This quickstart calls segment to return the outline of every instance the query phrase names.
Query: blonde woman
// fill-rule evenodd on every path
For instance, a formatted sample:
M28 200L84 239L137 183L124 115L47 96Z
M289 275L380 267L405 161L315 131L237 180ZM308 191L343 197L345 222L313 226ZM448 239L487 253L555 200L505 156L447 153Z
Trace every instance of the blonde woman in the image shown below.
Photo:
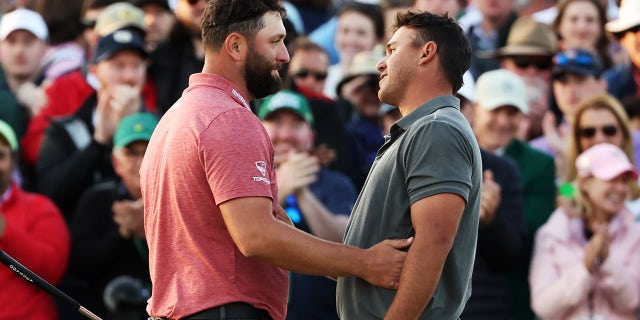
M602 319L612 320L621 319L636 319L636 313L640 303L640 250L640 226L635 222L632 214L625 206L625 202L631 191L630 184L638 179L638 173L624 152L614 144L604 143L593 146L581 154L575 161L577 175L576 186L576 210L566 210L564 206L558 208L536 234L534 252L530 272L531 300L532 308L541 319L563 319L567 320Z
M605 142L616 145L623 150L628 157L631 163L638 167L638 163L635 155L637 151L634 150L632 132L629 126L629 120L621 103L614 97L608 94L602 94L587 99L579 104L574 112L574 121L571 128L566 155L564 161L565 164L572 164L566 166L563 180L570 183L576 179L576 169L573 165L577 155L594 145Z

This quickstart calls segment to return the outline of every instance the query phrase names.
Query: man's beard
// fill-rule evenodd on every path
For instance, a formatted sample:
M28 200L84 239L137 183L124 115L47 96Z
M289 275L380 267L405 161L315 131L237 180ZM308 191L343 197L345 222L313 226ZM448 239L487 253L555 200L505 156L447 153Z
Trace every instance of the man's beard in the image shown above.
M253 48L250 49L245 66L244 76L247 83L247 90L252 94L255 99L259 99L278 92L282 86L282 79L278 76L273 76L272 73L274 69L273 65Z

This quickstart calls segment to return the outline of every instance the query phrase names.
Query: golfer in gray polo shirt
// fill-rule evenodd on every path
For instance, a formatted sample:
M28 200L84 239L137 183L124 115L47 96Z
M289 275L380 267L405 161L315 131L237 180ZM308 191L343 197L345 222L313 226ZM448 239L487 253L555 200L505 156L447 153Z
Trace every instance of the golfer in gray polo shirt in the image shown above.
M463 74L469 66L470 49L458 25L450 18L428 13L407 12L397 16L395 33L387 45L387 55L378 65L381 75L379 97L386 103L397 106L403 117L393 125L384 145L380 149L351 215L345 238L346 244L367 248L384 239L415 237L409 250L400 278L397 291L374 286L356 277L338 277L337 302L340 319L458 319L470 294L471 276L475 255L480 203L482 175L480 151L469 124L459 110L459 100L451 95L461 87Z

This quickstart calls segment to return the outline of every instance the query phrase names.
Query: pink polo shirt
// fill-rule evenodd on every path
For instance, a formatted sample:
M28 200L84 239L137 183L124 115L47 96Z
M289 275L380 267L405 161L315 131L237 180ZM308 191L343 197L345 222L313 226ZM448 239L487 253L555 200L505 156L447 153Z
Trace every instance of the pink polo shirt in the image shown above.
M274 319L285 319L288 290L287 272L256 259L243 256L230 236L218 207L221 202L240 197L267 197L272 199L276 209L277 191L273 161L273 149L269 137L260 122L250 110L246 99L235 85L221 76L210 74L195 74L190 77L190 84L181 97L163 117L155 130L145 155L140 172L145 211L145 229L149 250L150 270L153 287L147 310L151 316L179 318L226 303L242 301L268 311Z

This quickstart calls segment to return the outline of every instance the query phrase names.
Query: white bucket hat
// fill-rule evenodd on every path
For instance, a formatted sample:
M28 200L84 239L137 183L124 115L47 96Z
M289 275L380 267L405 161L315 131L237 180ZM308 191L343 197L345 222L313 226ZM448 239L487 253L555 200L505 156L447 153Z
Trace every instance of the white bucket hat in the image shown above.
M620 7L618 19L614 20L610 22L606 23L605 27L609 32L616 33L621 33L636 26L640 25L640 0L623 0Z

